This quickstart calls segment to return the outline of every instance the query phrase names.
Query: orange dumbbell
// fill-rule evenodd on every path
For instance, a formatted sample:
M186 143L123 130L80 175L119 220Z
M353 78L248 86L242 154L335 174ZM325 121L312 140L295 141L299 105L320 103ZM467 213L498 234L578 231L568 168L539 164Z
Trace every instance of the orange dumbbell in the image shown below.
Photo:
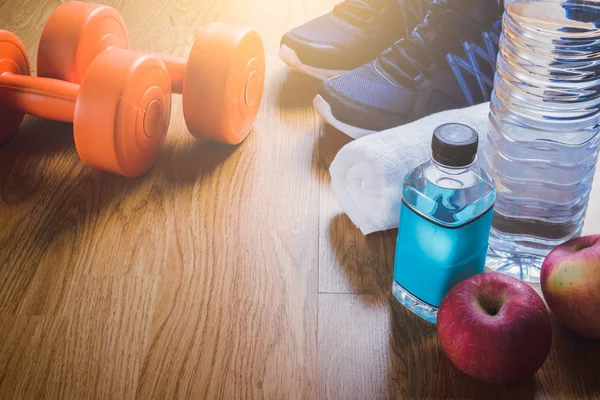
M264 49L260 36L253 30L221 23L211 23L198 34L187 61L167 56L157 55L165 64L170 74L173 92L182 94L183 112L188 129L196 137L231 144L237 144L243 141L251 130L261 102L265 73ZM117 11L109 6L74 1L64 3L52 13L43 31L38 52L38 75L78 83L95 57L107 48L114 47L128 49L128 36L124 21Z
M0 29L0 143L7 141L17 130L26 113L48 119L73 123L75 146L80 157L87 166L131 177L140 175L151 167L163 143L169 124L171 108L171 87L167 69L158 58L148 55L143 55L116 48L105 51L93 60L79 85L60 80L30 76L30 63L24 45L15 35Z

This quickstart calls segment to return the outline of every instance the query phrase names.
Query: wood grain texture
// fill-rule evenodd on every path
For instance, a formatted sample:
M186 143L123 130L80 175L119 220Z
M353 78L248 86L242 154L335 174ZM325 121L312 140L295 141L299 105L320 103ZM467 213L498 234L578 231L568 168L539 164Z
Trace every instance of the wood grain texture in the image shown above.
M142 178L128 179L92 171L81 165L74 148L71 126L27 117L18 135L0 150L0 398L200 398L314 398L316 394L316 343L319 185L311 169L319 122L309 104L318 83L290 73L276 57L281 34L317 12L325 12L334 2L302 1L290 6L269 1L99 1L119 9L129 27L131 49L161 51L185 57L192 44L196 30L214 20L254 26L264 38L268 62L264 103L252 133L241 146L232 147L197 141L188 134L181 111L181 98L174 97L172 119L166 144L153 169ZM17 34L24 42L35 66L36 47L45 20L60 1L0 1L0 26Z
M18 135L0 149L0 399L156 398L237 399L522 398L599 398L598 371L599 344L576 337L555 324L555 340L550 357L535 379L517 387L499 388L476 382L457 371L438 349L434 328L398 306L390 296L396 230L364 237L340 211L330 187L328 168L335 154L350 139L322 124L310 105L320 82L287 69L276 57L282 33L331 9L337 0L201 0L96 0L119 9L128 25L132 49L164 52L185 57L192 45L195 32L208 22L221 21L254 26L264 39L267 58L267 78L262 108L250 137L240 146L232 147L197 141L188 134L181 111L181 98L175 95L168 139L153 169L141 178L127 179L86 169L80 162L73 145L72 126L27 117ZM36 47L45 21L60 0L0 0L0 28L11 30L23 40L35 65ZM585 232L595 231L600 221L599 193L596 184Z
M546 362L535 377L518 385L510 386L491 385L474 380L457 370L443 353L437 341L435 326L420 319L405 309L392 297L351 294L319 294L318 352L319 356L318 375L318 397L325 399L422 399L426 398L485 399L563 399L600 398L600 387L596 362L600 354L600 343L578 337L554 323L554 334L552 350Z

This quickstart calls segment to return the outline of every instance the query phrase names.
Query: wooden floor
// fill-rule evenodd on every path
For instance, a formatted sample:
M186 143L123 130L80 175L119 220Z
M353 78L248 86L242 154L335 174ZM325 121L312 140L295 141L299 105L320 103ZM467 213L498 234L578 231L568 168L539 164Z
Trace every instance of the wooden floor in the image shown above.
M70 125L27 118L16 138L0 149L0 398L127 399L132 398L267 399L494 398L600 398L600 343L582 339L555 325L553 351L536 378L516 387L496 387L474 381L454 368L438 347L434 327L412 315L391 300L390 289L396 231L363 237L340 211L330 188L328 166L347 138L322 124L310 105L319 83L287 69L277 57L279 39L285 31L332 8L337 0L145 0L104 1L121 11L130 31L131 47L186 56L198 27L215 20L254 26L264 38L268 61L268 76L262 109L250 138L237 148L195 141L187 132L180 109L181 99L176 95L167 143L153 170L142 178L127 179L83 168L76 154ZM36 46L45 20L60 1L40 0L0 0L0 28L11 30L23 39L35 65ZM596 189L585 232L591 232L600 221L599 194Z

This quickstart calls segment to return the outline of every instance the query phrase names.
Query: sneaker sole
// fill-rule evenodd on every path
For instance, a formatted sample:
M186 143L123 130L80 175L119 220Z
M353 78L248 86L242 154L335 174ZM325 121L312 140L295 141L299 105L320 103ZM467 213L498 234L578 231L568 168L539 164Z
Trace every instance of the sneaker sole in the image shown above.
M330 70L313 67L302 63L294 50L285 45L281 45L279 52L279 58L283 61L290 67L295 70L318 79L323 80L333 77L339 76L349 71L341 70Z
M376 131L364 129L347 124L335 118L332 112L331 107L327 101L323 99L321 95L317 95L312 102L315 109L325 122L347 135L355 139L378 132Z

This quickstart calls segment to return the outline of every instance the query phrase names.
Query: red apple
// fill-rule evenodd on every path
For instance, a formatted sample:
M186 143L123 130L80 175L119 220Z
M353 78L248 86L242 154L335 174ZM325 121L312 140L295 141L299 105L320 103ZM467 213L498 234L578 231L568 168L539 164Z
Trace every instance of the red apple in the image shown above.
M552 340L552 328L549 313L541 297L528 285L515 278L500 273L485 273L473 276L461 282L452 288L443 299L438 310L437 321L438 340L443 350L456 367L465 373L477 379L492 383L515 383L532 376L543 364L549 353Z
M590 235L571 240L557 247L550 252L543 262L540 279L543 294L550 309L554 314L559 322L574 332L592 339L600 339L600 235Z

